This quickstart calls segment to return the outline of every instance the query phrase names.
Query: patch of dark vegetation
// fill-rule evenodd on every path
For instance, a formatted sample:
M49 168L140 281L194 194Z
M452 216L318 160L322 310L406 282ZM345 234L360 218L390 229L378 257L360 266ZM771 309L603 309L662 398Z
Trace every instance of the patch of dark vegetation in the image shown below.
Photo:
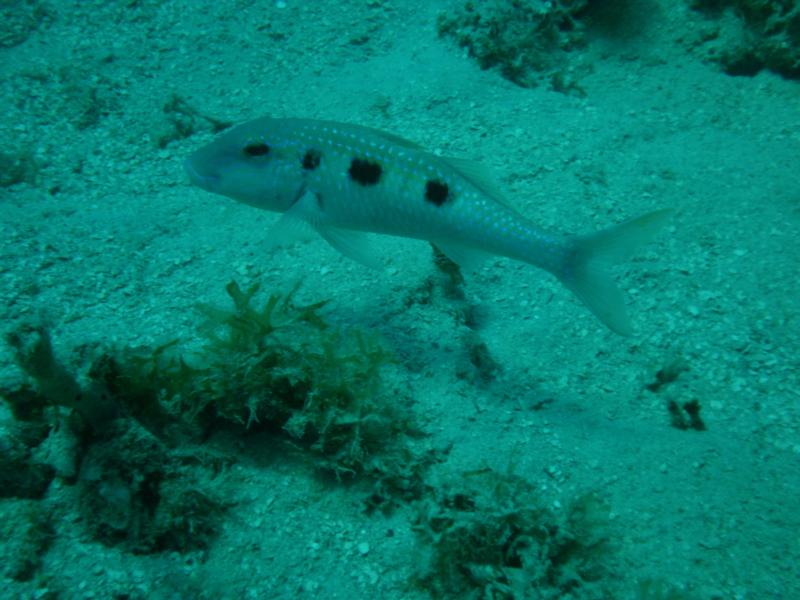
M478 328L479 315L476 306L467 299L464 289L464 278L459 265L442 252L435 244L431 243L434 272L410 293L404 301L407 308L417 304L425 306L442 302L446 303L456 322L472 329Z
M421 565L419 584L437 598L489 598L504 599L527 598L552 599L575 598L613 598L606 586L609 570L607 562L610 553L609 508L597 495L591 494L581 495L562 511L556 512L545 505L533 485L518 476L501 474L485 469L462 476L452 486L440 486L431 497L420 503L415 529L429 553L428 560Z
M441 452L417 450L410 440L423 435L413 422L401 392L387 389L381 373L393 363L390 354L374 333L331 327L320 313L325 301L301 306L294 300L297 287L287 294L271 294L262 302L256 302L257 284L244 291L234 282L226 287L233 308L201 305L199 330L205 343L189 352L176 341L148 349L85 347L78 349L76 367L58 357L48 330L44 325L20 326L5 337L20 370L17 382L0 386L0 396L11 410L17 434L1 438L0 485L9 498L42 498L55 477L76 488L86 528L94 539L136 553L174 551L182 553L209 547L217 532L228 504L217 490L218 461L208 461L205 446L217 431L244 436L257 429L302 447L316 468L337 478L359 478L371 487L366 509L387 512L399 504L419 499L428 489L422 476L430 464L441 459ZM55 467L33 459L35 449L68 430L72 455Z
M47 329L42 326L20 328L7 336L7 341L14 351L17 363L27 376L24 380L0 390L0 395L11 408L17 430L25 433L25 444L18 444L12 456L20 457L59 435L58 430L68 429L77 442L60 450L61 454L70 451L74 456L59 456L58 461L81 465L76 473L61 471L66 483L77 486L85 525L95 539L109 545L118 545L131 552L187 551L206 547L215 534L225 506L208 488L211 477L200 468L183 468L176 453L133 418L137 407L127 404L93 376L102 370L96 365L107 360L105 353L95 359L85 375L70 369L57 358ZM23 474L29 481L38 464L29 460L25 468L13 462L2 467L14 485L6 488L15 498L42 497L55 473L54 467L44 464L48 477L40 482L34 494L26 493L31 488L20 483Z
M362 482L366 512L390 512L400 504L413 503L418 515L414 526L423 550L418 583L437 598L613 598L608 506L595 494L583 494L559 509L543 501L533 482L487 469L459 474L443 485L431 480L432 464L443 461L447 451L420 450L423 435L408 410L409 398L386 383L385 372L393 367L392 357L376 334L333 327L323 315L324 301L304 305L296 300L297 287L286 293L259 294L258 284L243 289L232 281L226 288L232 306L200 306L199 346L174 341L152 348L113 348L89 345L75 349L73 361L63 361L45 325L19 327L6 338L20 371L16 384L0 383L0 395L14 417L13 434L1 439L0 483L7 497L0 501L0 510L12 506L30 513L28 520L15 517L13 523L28 523L5 538L21 550L12 560L0 553L5 575L21 581L41 576L40 559L59 530L58 521L36 516L51 514L48 497L53 479L72 488L72 494L58 493L59 502L72 497L90 538L130 553L195 552L212 547L230 505L222 483L233 457L209 449L218 439L244 438L256 431L297 455L297 451L330 479ZM476 338L473 367L478 375L491 377L496 366ZM43 465L39 477L29 478L38 465ZM57 456L58 465L40 458ZM58 452L39 451L48 444Z
M186 552L208 547L218 531L226 505L212 493L197 470L181 464L178 453L172 453L165 444L133 420L119 418L108 425L107 433L90 445L83 456L78 480L81 508L85 523L93 538L111 546L118 546L133 553L150 553L166 551Z
M37 499L43 496L55 474L53 467L39 460L33 456L32 449L38 446L46 435L46 431L30 429L20 427L9 431L0 440L0 498L10 498Z
M485 342L474 330L468 330L462 337L464 349L464 357L457 366L456 376L461 379L465 379L474 384L487 385L494 381L497 375L502 371L502 367L494 358Z
M35 184L39 170L39 166L32 152L28 150L15 150L17 151L7 152L0 151L0 188L10 187L14 185L22 183Z
M40 568L42 557L51 545L53 529L47 512L41 510L39 501L23 499L12 499L0 502L0 571L0 576L18 581L31 581Z
M187 138L199 131L209 131L216 134L230 127L232 123L228 121L220 120L202 113L191 106L189 102L177 95L172 95L162 108L163 117L157 121L156 127L151 134L153 140L159 148L166 148L171 142Z
M86 61L81 64L70 63L59 65L49 63L21 68L10 80L17 107L44 123L65 120L77 130L85 130L96 126L107 116L120 110L123 103L123 87L107 69L107 65L113 62L114 58L110 56L103 60Z
M71 409L76 429L85 430L88 426L98 432L115 416L118 407L99 389L94 386L83 388L79 382L77 374L67 367L56 357L48 329L41 325L23 325L6 336L6 341L13 350L16 362L29 378L14 387L0 390L0 395L9 405L14 416L20 421L34 421L46 419L55 407Z
M680 377L685 373L690 373L689 364L682 356L675 356L656 372L654 380L643 387L648 391L661 396L670 418L670 424L677 429L702 431L706 429L706 425L700 415L701 405L699 400L695 396L698 392L697 381L690 377L691 381L687 381L685 377Z
M723 70L730 75L751 76L766 69L790 79L800 79L800 2L793 0L784 0L777 2L770 0L689 0L691 7L703 13L708 19L707 28L697 42L704 50L708 58L720 64Z
M668 400L667 407L670 417L671 425L677 429L686 430L691 429L697 431L702 431L706 430L706 426L700 415L701 406L698 400L694 399L680 404L674 400Z
M202 307L207 319L203 328L209 340L207 356L213 369L207 376L199 379L205 389L200 393L193 389L187 396L191 404L188 409L202 418L220 418L247 426L279 427L314 452L321 468L329 470L338 476L380 471L386 456L404 448L406 432L417 432L409 413L400 407L408 404L386 389L380 373L394 362L388 351L374 334L358 330L340 330L329 326L319 312L325 302L301 306L294 302L295 289L285 295L273 294L260 306L252 306L258 285L243 291L233 282L226 288L236 307L231 311L208 306ZM201 398L199 405L190 398Z
M592 35L624 37L626 30L636 31L629 27L637 3L621 0L594 2L587 0L561 0L546 2L539 0L504 0L491 3L468 1L452 13L439 15L438 32L440 36L454 38L484 69L497 68L503 77L523 87L534 87L545 83L559 92L585 95L578 80L590 67L580 59Z
M688 364L682 358L675 358L656 372L654 381L646 385L646 389L654 393L658 392L664 387L671 383L675 382L681 374L689 370Z
M442 276L441 281L443 290L446 296L452 299L463 300L465 297L463 288L464 282L464 278L459 265L446 256L435 244L431 244L433 255L433 263L438 273Z
M22 44L39 28L47 25L53 21L53 13L45 4L34 0L3 0L0 4L0 49L9 48Z

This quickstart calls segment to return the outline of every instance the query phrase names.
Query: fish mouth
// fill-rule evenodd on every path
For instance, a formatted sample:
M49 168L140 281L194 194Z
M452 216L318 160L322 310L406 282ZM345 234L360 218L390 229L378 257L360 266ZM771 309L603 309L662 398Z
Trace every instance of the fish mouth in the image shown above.
M219 180L219 176L199 172L190 157L184 161L184 169L192 183L205 190L209 191L213 191Z

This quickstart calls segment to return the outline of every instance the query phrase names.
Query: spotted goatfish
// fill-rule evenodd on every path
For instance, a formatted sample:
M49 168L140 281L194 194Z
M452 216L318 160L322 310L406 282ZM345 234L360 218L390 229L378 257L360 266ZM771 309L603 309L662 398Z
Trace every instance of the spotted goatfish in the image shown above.
M438 156L405 139L367 127L319 120L262 118L237 126L190 155L184 166L192 182L202 188L262 209L283 213L268 235L274 245L296 240L309 226L342 254L370 266L380 266L376 254L367 246L365 231L428 240L464 269L474 268L479 258L495 254L528 263L552 273L569 289L612 331L628 336L632 331L622 294L605 270L605 263L626 258L662 226L671 211L658 210L596 233L573 238L546 232L509 205L485 170L471 161Z

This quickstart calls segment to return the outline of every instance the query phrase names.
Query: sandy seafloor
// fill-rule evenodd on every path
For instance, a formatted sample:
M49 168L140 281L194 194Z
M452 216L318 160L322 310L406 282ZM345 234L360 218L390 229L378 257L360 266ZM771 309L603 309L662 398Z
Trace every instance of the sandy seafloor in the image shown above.
M730 77L680 43L697 18L679 3L651 2L638 35L594 41L586 52L593 69L580 80L585 97L515 86L493 70L482 71L450 40L437 38L434 21L447 2L395 1L285 2L199 1L85 3L70 0L53 4L55 18L19 46L1 51L0 67L3 143L29 149L43 165L35 183L0 189L0 322L5 333L24 321L45 318L61 354L88 342L136 346L194 334L196 302L225 302L224 286L232 277L245 284L258 278L266 289L286 289L302 278L302 300L331 299L324 313L332 323L377 329L399 360L394 383L409 390L415 412L436 445L452 447L440 473L509 468L541 487L543 498L562 503L585 489L601 492L611 506L620 597L633 597L638 581L657 576L702 598L800 599L800 336L797 281L800 274L800 86L766 71L752 77ZM424 242L378 239L386 269L375 273L340 256L319 240L267 252L264 234L277 217L191 187L181 167L186 155L213 137L205 131L158 148L153 139L167 126L162 108L175 93L203 113L238 123L262 115L320 118L361 123L396 133L445 154L472 158L489 165L518 209L546 228L568 233L589 232L660 207L676 208L671 224L632 261L616 271L635 322L636 335L625 339L606 330L550 276L520 263L494 258L466 280L467 301L482 315L478 333L503 370L485 385L458 376L464 331L448 298L407 307L406 300L433 271ZM91 541L70 503L68 485L54 481L46 505L59 511L54 539L33 582L2 581L0 598L34 597L37 585L59 591L56 597L237 598L425 598L406 585L418 561L411 506L367 516L357 488L318 478L308 463L286 460L267 445L231 465L224 492L233 503L220 534L205 553L135 555ZM689 367L669 391L678 399L700 399L706 432L671 428L663 395L646 391L658 371L678 359ZM55 80L101 89L103 110L92 127L76 128L69 98ZM36 90L20 84L22 72L39 72ZM5 345L0 353L3 370L13 368Z

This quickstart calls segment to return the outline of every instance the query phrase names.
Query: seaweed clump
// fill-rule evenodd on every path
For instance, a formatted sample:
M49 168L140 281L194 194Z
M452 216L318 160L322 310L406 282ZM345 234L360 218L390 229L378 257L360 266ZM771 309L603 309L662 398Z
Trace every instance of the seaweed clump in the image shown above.
M76 507L93 539L137 553L169 551L187 552L207 547L216 534L226 505L212 489L211 481L217 473L203 465L186 467L180 452L191 455L192 449L176 450L143 426L137 418L137 407L125 402L131 398L116 394L97 376L109 362L107 354L97 355L85 374L71 368L56 355L48 328L40 326L21 326L6 337L23 377L0 388L0 397L6 401L16 421L5 438L0 438L0 447L9 451L0 462L0 481L3 485L3 497L20 499L30 498L33 512L48 512L37 507L48 502L46 491L57 475L63 482L76 487L78 501ZM30 578L39 564L35 557L29 555L18 577ZM45 552L46 545L38 544L31 546Z
M217 490L226 457L215 457L204 448L217 430L244 436L253 429L277 434L310 451L316 466L337 476L361 475L373 484L366 510L389 510L398 503L419 499L429 490L423 475L438 453L418 451L409 441L417 431L394 390L388 390L380 373L392 363L389 353L374 334L331 327L320 313L325 301L304 305L295 302L296 287L287 294L274 293L257 302L258 284L243 290L233 281L226 288L232 308L201 305L200 343L192 350L175 340L153 348L113 348L88 345L77 349L75 361L60 360L49 331L44 325L22 325L5 337L19 368L14 382L0 384L0 394L14 418L15 435L0 439L2 497L47 503L47 489L55 478L76 488L77 510L94 540L135 553L188 552L205 549L213 542L228 504ZM38 567L34 556L11 575L29 579ZM33 553L39 555L46 547L36 544Z
M421 505L421 510L415 527L422 542L429 546L431 556L418 581L436 597L512 599L521 598L553 599L572 598L612 598L604 581L608 574L602 559L608 548L608 506L594 494L581 495L564 510L557 513L543 504L531 483L517 476L501 475L489 470L483 470L460 479L458 486L442 487Z
M158 148L165 148L173 141L185 139L201 130L208 129L215 134L225 130L230 127L232 123L203 114L190 105L185 99L173 94L162 108L163 116L152 131L151 136Z
M710 59L719 63L724 71L731 75L752 76L765 69L772 71L790 79L800 79L800 3L795 0L690 0L691 7L703 13L715 22L709 21L710 30L703 32L703 43Z
M17 500L5 500L0 505L0 538L3 542L0 546L0 577L12 579L16 581L30 581L41 566L41 562L52 541L52 518L49 512L40 510L38 501L19 499Z
M23 43L42 25L47 25L53 21L53 13L45 4L31 0L5 0L0 3L0 49L12 48Z
M27 183L32 185L36 183L39 170L39 166L32 152L28 150L18 150L10 152L0 150L0 188L7 188L20 183Z
M171 452L165 444L131 420L117 420L109 426L109 434L88 447L82 461L79 477L80 510L93 537L109 546L119 546L133 553L152 553L164 551L187 552L208 547L218 532L221 518L227 506L212 490L204 470L183 466L179 453Z
M408 412L401 392L389 389L382 374L394 361L376 334L355 329L346 330L330 326L320 312L326 301L303 305L294 301L298 285L286 294L272 293L259 303L257 283L244 290L233 281L225 287L233 307L203 305L198 307L203 319L199 329L203 341L198 351L181 351L177 343L169 343L147 352L134 351L107 359L96 375L127 406L136 407L138 419L151 430L205 439L216 430L233 427L241 433L259 431L282 435L311 453L315 467L338 478L366 476L374 485L366 501L367 510L390 510L399 503L418 499L426 490L423 475L428 466L440 458L438 451L416 449L410 439L421 435Z
M233 304L231 309L202 304L199 308L205 320L199 329L205 340L201 351L179 354L174 346L164 346L153 354L134 356L120 362L112 380L120 391L138 389L137 395L151 396L157 390L158 404L172 414L179 415L192 426L208 431L226 424L252 430L284 431L317 454L318 465L339 475L368 472L380 463L379 457L411 423L386 397L380 371L390 363L390 355L375 335L357 330L345 331L330 327L319 313L325 302L301 305L294 300L297 287L285 295L272 293L258 306L254 299L260 287L256 283L244 291L233 281L225 288Z
M440 14L437 24L439 37L453 37L459 45L465 48L483 69L497 68L503 77L522 87L535 87L544 83L559 92L586 95L579 82L580 77L589 71L588 63L581 60L592 36L622 37L641 29L641 17L632 9L637 4L624 0L608 0L602 3L595 3L588 0L501 0L494 2L481 2L467 1L451 14Z
M498 68L503 77L522 87L535 87L544 81L549 81L555 89L564 88L563 81L570 75L560 67L568 61L568 53L586 44L584 28L576 16L587 5L587 0L545 3L536 1L518 2L511 1L487 3L467 2L452 15L441 14L437 22L439 35L452 37L474 57L483 69Z
M648 391L659 395L664 399L666 408L670 418L670 422L673 427L682 430L689 430L702 431L706 430L706 425L700 414L701 410L701 402L696 396L700 394L699 383L695 375L691 370L687 361L682 356L676 356L669 361L660 369L656 372L654 380L643 387Z

